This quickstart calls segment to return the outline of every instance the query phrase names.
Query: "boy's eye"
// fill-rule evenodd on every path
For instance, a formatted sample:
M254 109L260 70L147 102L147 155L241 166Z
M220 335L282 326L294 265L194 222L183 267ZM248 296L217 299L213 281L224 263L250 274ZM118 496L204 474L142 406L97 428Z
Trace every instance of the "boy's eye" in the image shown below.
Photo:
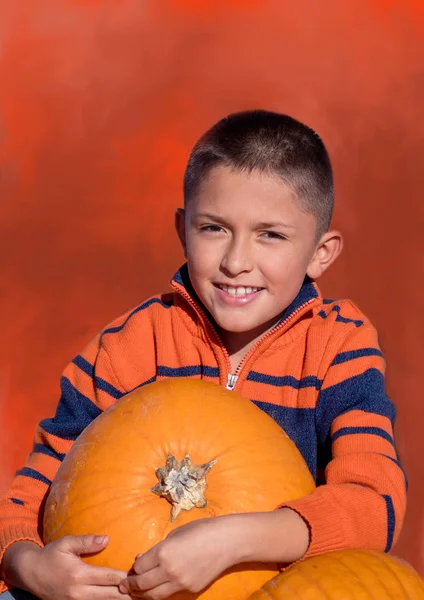
M278 239L283 240L287 239L283 235L273 231L267 231L262 234L269 239Z
M206 231L217 232L222 230L222 227L221 227L217 225L211 224L209 225L205 225L200 227L201 232L202 231Z

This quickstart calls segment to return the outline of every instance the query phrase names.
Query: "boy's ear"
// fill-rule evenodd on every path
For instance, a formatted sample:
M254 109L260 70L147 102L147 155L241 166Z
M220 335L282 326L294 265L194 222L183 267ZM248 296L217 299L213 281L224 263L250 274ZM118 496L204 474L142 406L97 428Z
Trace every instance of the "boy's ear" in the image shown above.
M185 224L185 209L178 208L175 212L175 228L178 236L182 245L184 251L184 255L186 258L186 247Z
M334 230L325 232L318 243L313 256L307 268L307 275L312 279L316 279L323 274L341 253L343 246L343 238L340 232Z

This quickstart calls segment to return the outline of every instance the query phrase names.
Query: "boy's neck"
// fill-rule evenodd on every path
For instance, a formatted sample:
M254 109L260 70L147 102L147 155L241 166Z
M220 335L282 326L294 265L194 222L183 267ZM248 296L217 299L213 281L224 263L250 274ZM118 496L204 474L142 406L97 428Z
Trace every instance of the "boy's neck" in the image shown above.
M265 325L256 329L256 330L245 332L231 332L217 327L218 334L230 356L232 368L232 372L234 373L240 363L246 355L261 338L273 328L279 320L279 315Z

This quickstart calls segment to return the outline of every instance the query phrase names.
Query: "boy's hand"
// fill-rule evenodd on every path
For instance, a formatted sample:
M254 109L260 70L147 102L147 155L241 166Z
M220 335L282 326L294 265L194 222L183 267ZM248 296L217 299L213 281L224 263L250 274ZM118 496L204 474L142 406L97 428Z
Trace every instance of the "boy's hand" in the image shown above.
M121 591L146 600L162 600L181 590L193 592L198 592L203 589L213 581L225 570L237 562L232 540L230 521L231 516L197 520L180 527L169 534L167 538L136 559L133 569L135 574L129 576L124 579L119 587Z
M199 592L215 580L228 568L244 562L287 563L294 562L303 556L309 544L309 529L304 520L294 511L289 508L283 508L275 511L255 513L234 514L194 521L171 532L167 538L136 559L133 569L134 573L125 578L119 586L120 591L145 600L162 600L180 591Z
M118 585L127 574L121 571L86 564L79 556L100 551L107 545L108 539L104 535L97 539L93 534L84 536L66 536L41 548L30 542L16 542L7 549L4 557L3 575L6 582L13 586L20 587L30 592L42 600L112 600L129 600L129 597L119 592Z

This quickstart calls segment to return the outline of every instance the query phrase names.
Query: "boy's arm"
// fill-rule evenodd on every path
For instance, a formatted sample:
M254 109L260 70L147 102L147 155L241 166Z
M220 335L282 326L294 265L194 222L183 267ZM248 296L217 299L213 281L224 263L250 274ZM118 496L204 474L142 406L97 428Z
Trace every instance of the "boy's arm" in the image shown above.
M61 380L61 397L54 417L41 421L36 430L33 449L24 467L18 471L9 488L0 501L0 565L7 548L16 541L29 540L42 547L42 506L52 481L63 459L80 433L105 409L124 393L112 370L108 357L101 344L100 334L66 368ZM7 588L0 579L0 593Z
M396 409L386 394L384 377L385 365L378 343L376 330L368 323L357 322L350 327L350 332L333 356L322 385L316 409L316 423L318 436L322 446L327 448L330 458L325 470L325 483L308 496L284 504L303 517L310 529L310 543L305 557L345 548L369 548L388 552L396 541L400 532L406 507L406 477L398 458L393 437L393 427Z

